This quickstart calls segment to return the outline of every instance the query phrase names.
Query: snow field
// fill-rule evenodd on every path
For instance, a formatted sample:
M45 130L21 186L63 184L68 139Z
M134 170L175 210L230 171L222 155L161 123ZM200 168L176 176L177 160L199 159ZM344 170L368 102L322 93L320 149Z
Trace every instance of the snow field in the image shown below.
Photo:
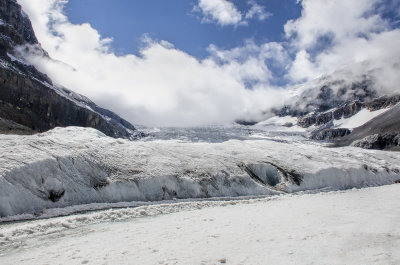
M290 194L261 199L224 202L192 202L103 211L60 218L2 225L2 238L8 237L8 241L1 244L0 264L174 264L368 264L400 264L400 229L398 225L400 214L398 203L400 199L400 185L396 184L388 186L313 194L294 195ZM63 229L51 231L58 224L64 224Z
M369 110L365 108L361 110L356 114L349 118L343 118L339 120L334 120L334 124L335 128L344 128L353 129L355 128L363 125L374 118L390 109L388 108L382 109L374 111L369 111Z

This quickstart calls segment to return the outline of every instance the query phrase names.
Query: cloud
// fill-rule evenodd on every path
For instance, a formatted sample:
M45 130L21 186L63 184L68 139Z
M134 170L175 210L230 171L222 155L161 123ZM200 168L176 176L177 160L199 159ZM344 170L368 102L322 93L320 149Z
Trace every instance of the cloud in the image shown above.
M199 4L195 7L204 14L202 22L209 22L214 21L222 26L231 25L239 25L242 21L242 15L240 11L236 8L234 4L226 0L199 0Z
M70 23L63 13L63 5L67 1L47 0L19 0L25 11L30 15L38 38L52 59L32 54L26 54L28 60L51 77L55 83L87 96L101 106L109 108L133 123L149 125L197 125L215 123L229 123L238 118L253 117L259 115L269 105L280 104L279 98L284 94L280 91L276 91L269 85L264 73L269 73L267 66L254 55L239 58L234 56L219 61L213 56L200 60L174 47L174 45L165 41L155 41L144 35L143 45L139 55L131 55L117 56L110 47L112 40L102 38L99 33L88 24L75 25ZM271 93L277 97L266 100ZM252 89L248 89L251 84Z
M194 11L200 12L203 14L202 23L212 23L214 22L221 26L226 26L230 25L233 26L248 25L248 21L251 19L256 19L262 21L273 15L266 11L264 7L260 5L254 0L249 0L248 3L250 8L247 12L243 13L239 11L233 3L227 0L199 0L197 5L194 7Z
M122 56L117 55L111 50L112 39L102 38L98 32L88 24L75 25L69 22L63 11L66 0L18 0L30 17L39 40L52 59L32 54L26 54L28 60L41 70L49 75L55 83L87 96L103 107L109 108L133 123L148 125L178 125L182 126L232 122L236 119L261 119L264 112L273 107L280 107L285 101L289 94L286 88L297 85L341 69L342 77L351 82L366 74L370 74L381 93L397 93L400 82L400 31L384 14L389 10L398 10L398 0L392 0L390 5L384 5L386 1L372 0L349 1L345 0L302 0L302 16L287 22L284 28L286 39L282 42L267 42L258 44L248 39L242 46L227 50L210 44L208 57L200 60L174 47L173 43L153 40L144 34L140 55L129 54ZM209 18L230 25L246 21L246 14L241 14L232 3L223 0L201 1L209 6ZM261 20L261 13L257 13L260 7L250 1L250 8L247 15ZM281 82L285 87L276 87Z
M287 74L288 78L294 82L298 82L310 80L322 75L330 73L345 66L348 72L353 72L353 78L356 79L363 75L368 74L376 81L376 88L383 93L392 93L397 92L394 83L400 84L400 79L396 73L400 59L400 30L391 26L390 18L385 18L384 14L397 2L398 8L400 1L362 0L355 1L341 0L332 1L322 0L303 0L301 4L303 8L301 17L295 20L288 21L285 26L285 33L288 39L295 58ZM382 80L381 76L386 76L388 80Z
M258 4L253 0L249 1L250 8L245 15L245 19L249 19L256 18L261 21L263 21L268 18L272 16L272 13L266 11L264 7Z
M312 48L321 36L333 33L336 40L342 40L365 33L381 31L387 29L387 22L378 14L373 13L375 6L382 1L376 0L362 0L354 1L338 0L334 1L320 0L303 0L302 3L303 8L302 15L299 19L288 21L285 26L285 32L288 37L295 37L295 42L297 46L303 49Z
M276 67L282 68L290 63L290 58L284 47L280 43L274 42L270 42L259 45L248 39L243 46L234 48L230 50L224 50L220 49L214 45L210 45L209 50L212 59L226 69L231 69L232 75L240 78L243 83L252 83L256 86L261 87L267 87L276 82L279 77L271 72L269 65L273 65Z

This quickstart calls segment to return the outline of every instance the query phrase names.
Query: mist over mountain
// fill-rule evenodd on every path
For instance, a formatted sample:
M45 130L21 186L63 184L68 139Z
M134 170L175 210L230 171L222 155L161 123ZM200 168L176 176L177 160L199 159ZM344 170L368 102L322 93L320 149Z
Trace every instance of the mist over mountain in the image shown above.
M44 57L36 53L20 54L28 61L50 76L55 83L87 96L97 103L118 113L131 122L147 125L159 125L178 126L231 123L236 120L262 120L272 108L279 108L291 101L291 90L298 90L299 85L308 86L323 76L329 76L331 88L335 91L367 79L377 96L395 93L398 89L399 77L400 31L396 23L396 16L388 17L387 13L399 7L396 1L363 0L351 2L344 0L327 3L321 0L301 0L302 12L300 17L287 21L284 26L285 39L281 42L270 42L256 43L250 39L244 41L242 46L226 50L211 43L208 50L210 54L205 58L198 58L175 47L173 43L144 36L139 54L116 55L112 47L113 39L103 38L97 30L87 23L78 25L70 22L64 11L66 1L40 0L40 5L31 1L21 0L19 2L32 19L33 26L43 48L49 53L50 57ZM342 23L336 23L339 15ZM347 97L346 91L340 96ZM202 8L209 8L213 9L204 4Z
M0 132L5 133L29 134L46 131L58 126L72 126L93 127L112 137L133 139L135 134L135 127L128 122L112 112L99 107L89 99L65 88L54 85L51 79L44 73L39 71L20 56L21 52L32 54L39 54L44 58L49 58L47 52L43 50L36 37L28 17L21 9L20 5L16 1L0 0L0 46L1 50L0 57L0 78L1 82L0 101Z

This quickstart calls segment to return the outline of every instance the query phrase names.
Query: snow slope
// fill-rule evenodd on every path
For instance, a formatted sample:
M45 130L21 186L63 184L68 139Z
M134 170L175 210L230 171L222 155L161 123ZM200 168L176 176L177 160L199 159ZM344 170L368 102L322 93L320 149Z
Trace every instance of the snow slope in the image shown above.
M253 127L259 128L263 128L269 131L283 131L302 132L306 132L306 129L301 127L297 125L297 121L298 119L297 117L287 116L282 117L278 116L274 116L258 123L254 126Z
M48 209L86 204L101 203L106 207L111 203L139 201L155 201L176 199L233 196L268 195L305 190L325 189L336 190L387 184L393 183L400 178L400 153L363 150L351 147L339 148L328 148L316 143L291 139L283 140L231 140L219 143L200 142L196 143L173 140L143 141L134 142L107 137L95 129L87 128L70 127L55 129L46 133L29 136L0 135L0 217L11 219L21 219L21 213L25 216L41 216Z
M42 220L2 225L0 237L0 264L9 264L224 264L400 264L400 233L399 218L400 184L394 185L326 193L276 196L262 199L222 202L196 202L181 204L170 204L104 211L47 220Z
M357 127L361 126L388 110L387 108L374 111L368 111L370 110L364 108L356 114L349 118L343 118L339 120L333 120L335 129L336 128L344 128L353 129Z

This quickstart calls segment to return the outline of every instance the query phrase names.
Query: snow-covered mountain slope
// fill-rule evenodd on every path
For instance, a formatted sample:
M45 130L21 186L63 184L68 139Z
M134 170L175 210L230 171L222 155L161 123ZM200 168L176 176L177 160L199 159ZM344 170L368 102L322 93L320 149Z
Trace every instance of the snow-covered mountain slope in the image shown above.
M122 118L108 110L102 108L83 96L53 84L46 74L40 72L33 66L25 62L19 55L19 51L38 53L48 57L47 53L42 49L34 33L28 16L22 12L20 5L14 0L0 0L0 118L11 121L29 128L33 132L42 132L58 126L74 126L93 127L112 137L131 139L135 138L138 134L135 130L134 126ZM21 130L13 130L14 126L10 127L9 124L0 123L0 132L11 128L10 132L20 133Z
M308 141L300 141L296 138L269 140L231 140L219 143L200 142L196 143L170 140L139 141L135 142L107 137L98 131L90 128L70 127L55 129L45 133L29 136L0 135L0 213L2 217L21 214L33 214L40 215L44 209L94 203L114 203L124 201L154 201L172 199L254 195L268 195L305 190L326 189L345 189L394 183L400 179L400 153L391 153L379 151L358 150L352 147L338 148L330 148Z
M371 120L384 111L393 108L396 104L400 102L400 97L397 85L390 82L385 83L382 78L382 67L372 61L345 65L332 73L315 80L312 80L301 85L287 89L289 95L283 108L265 110L265 115L275 115L267 120L257 123L260 125L266 125L270 128L273 123L281 123L286 120L291 122L283 123L287 127L295 127L291 130L299 131L297 127L305 128L309 133L310 138L317 140L337 140L352 134L352 129L363 125ZM398 144L387 141L387 145L357 145L361 147L378 149L380 148L389 149L398 148ZM398 62L394 61L387 63L387 67L390 68L394 75L398 70ZM387 127L377 128L384 135L393 133L391 129L386 131ZM353 141L360 140L354 136ZM376 127L381 123L375 123ZM399 130L396 135L400 135ZM365 137L374 135L364 135Z
M381 149L390 148L393 150L400 150L400 102L397 105L377 116L361 126L354 129L352 133L336 142L341 145L351 144L355 146L371 149Z
M344 128L353 129L361 126L388 110L386 108L373 111L364 108L364 109L361 110L356 114L348 118L346 118L342 117L341 119L333 121L334 125L334 128Z
M399 150L400 146L400 127L398 108L400 96L394 96L392 97L382 97L363 104L355 102L320 113L313 112L302 117L286 116L274 116L249 128L261 128L269 131L290 132L302 133L314 140L325 140L341 146L348 145L352 145L369 149Z
M400 184L340 192L275 196L267 198L217 202L208 201L176 203L100 211L52 219L13 223L2 225L0 235L0 263L5 264L125 264L314 264L400 264L400 228L398 224L400 213L398 205L400 198Z
M395 150L399 149L400 141L395 140L400 137L400 130L398 124L400 124L397 108L400 101L400 95L395 95L378 97L368 101L354 100L350 102L346 101L330 102L331 92L322 98L329 101L329 104L324 101L315 101L307 99L314 104L305 106L303 110L298 109L300 102L305 101L301 104L306 104L308 100L303 97L292 106L287 106L280 110L275 112L276 116L271 117L267 120L257 123L256 128L261 126L267 129L286 131L302 131L307 133L311 139L318 140L326 140L343 145L351 145L371 149L385 149ZM366 130L367 124L375 124L370 129ZM331 88L325 86L320 89L325 91ZM308 89L303 88L305 93L313 89L309 88ZM370 142L366 144L359 144L359 141ZM331 109L320 111L327 108L328 105ZM366 137L369 137L367 141L362 140ZM385 115L380 115L386 112L390 113ZM359 98L364 100L364 96Z

